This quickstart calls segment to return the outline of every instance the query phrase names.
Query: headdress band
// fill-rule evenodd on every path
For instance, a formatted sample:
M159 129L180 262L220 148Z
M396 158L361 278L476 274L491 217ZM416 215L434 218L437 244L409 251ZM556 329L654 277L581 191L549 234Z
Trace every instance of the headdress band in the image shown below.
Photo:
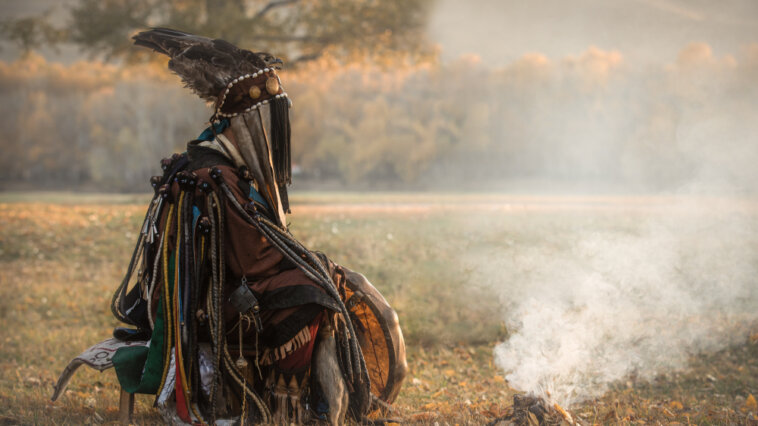
M258 108L271 102L275 99L286 98L287 94L283 90L281 82L278 76L273 68L266 68L253 74L247 74L234 79L230 82L219 97L216 108L216 116L229 118Z

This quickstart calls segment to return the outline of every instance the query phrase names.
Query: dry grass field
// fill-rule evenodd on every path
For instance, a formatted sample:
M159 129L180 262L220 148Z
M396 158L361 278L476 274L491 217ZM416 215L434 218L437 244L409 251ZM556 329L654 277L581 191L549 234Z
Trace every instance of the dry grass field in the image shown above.
M308 194L294 197L290 231L309 247L324 251L335 260L367 275L398 311L408 345L410 373L391 416L405 423L438 424L487 424L508 414L514 392L493 362L493 345L508 337L498 297L489 297L488 289L473 282L473 273L462 260L462 254L485 241L519 250L520 246L538 244L545 234L581 224L599 227L623 226L617 222L633 221L633 215L657 210L656 200L646 199L576 198L395 194ZM143 216L146 196L76 196L68 194L16 195L0 194L0 424L108 424L117 420L118 390L114 372L97 373L82 368L58 402L49 403L53 382L70 359L89 346L108 337L116 323L109 312L109 300L124 271ZM630 380L614 384L604 396L578 405L570 410L581 422L592 424L746 424L758 408L752 395L758 394L758 334L738 339L740 343L714 353L692 355L688 369L662 374L650 381ZM161 423L150 396L137 396L136 424Z

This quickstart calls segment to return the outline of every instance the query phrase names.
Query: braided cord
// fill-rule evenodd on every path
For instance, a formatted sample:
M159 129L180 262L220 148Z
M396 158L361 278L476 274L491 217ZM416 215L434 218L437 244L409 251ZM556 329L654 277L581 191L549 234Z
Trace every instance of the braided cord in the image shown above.
M173 329L171 309L168 272L169 274L168 261L169 257L168 252L168 244L164 244L161 255L163 267L163 303L165 320L164 353L164 364L162 376L160 384L158 388L160 391L164 387L167 377L170 364L171 353L172 327ZM169 209L167 217L166 224L164 231L164 235L168 233L173 219L173 206L169 205Z
M183 392L185 401L189 401L189 396L190 390L186 378L182 348L182 334L183 324L181 300L182 293L181 288L181 280L182 274L180 273L182 262L181 254L183 254L182 245L182 224L185 196L185 192L181 192L177 208L177 231L175 253L175 263L174 286L173 298L174 310L175 339L176 363L177 373L181 379L182 384L180 389L176 389Z
M242 372L237 367L231 355L228 351L228 347L225 341L223 346L224 358L224 363L228 372L233 379L243 390L243 398L245 398L244 394L247 394L255 403L261 416L261 423L266 424L271 423L271 415L265 403L260 398L255 391L245 384L245 380Z
M210 247L211 265L211 276L212 280L211 287L206 293L206 305L208 310L209 326L211 337L213 343L212 347L214 352L213 373L214 374L212 383L210 396L211 404L211 422L215 422L216 416L216 408L218 400L218 387L220 379L220 364L221 360L220 351L220 335L218 323L219 319L216 313L217 306L216 302L219 285L218 260L218 224L215 218L214 205L214 194L212 192L206 199L206 207L211 227Z
M370 387L370 380L366 372L366 364L357 342L357 335L350 320L349 313L342 300L330 275L325 269L323 264L307 249L288 233L266 218L256 212L254 218L241 206L234 195L225 183L220 182L219 186L231 204L244 220L258 229L286 257L298 266L305 275L320 286L337 302L344 320L342 330L343 340L348 346L343 348L347 351L348 362L344 362L345 373L352 383L356 382L355 372L358 372L357 382L365 385L359 393L362 405L369 403Z
M246 384L245 376L240 372L228 351L224 328L222 298L222 288L225 280L224 275L225 266L223 249L224 233L224 209L216 193L211 192L207 198L208 216L211 222L211 236L210 247L212 266L212 287L206 296L209 313L210 332L213 343L215 359L214 372L214 378L211 389L211 418L215 420L215 410L218 391L218 377L221 365L225 367L230 376L240 387L243 391L243 398L251 397L259 412L263 423L269 423L271 416L267 406L255 392L255 391Z
M152 303L153 293L155 289L156 284L158 275L158 270L160 263L160 258L153 260L153 268L151 277L151 281L148 288L147 295L148 295L147 302L148 304L147 311L150 324L152 330L154 327L154 321L152 317ZM157 256L161 256L162 250L163 250L166 232L164 232L161 236L158 247L156 252Z

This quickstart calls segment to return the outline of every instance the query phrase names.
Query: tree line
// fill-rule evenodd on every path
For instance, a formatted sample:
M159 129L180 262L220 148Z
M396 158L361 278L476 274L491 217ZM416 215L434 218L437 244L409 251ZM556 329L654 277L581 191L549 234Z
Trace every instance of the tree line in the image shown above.
M498 188L511 182L540 181L565 184L573 182L647 189L674 189L701 177L725 179L751 189L758 152L754 138L758 126L752 114L758 109L758 97L751 78L758 69L758 54L747 54L735 65L723 66L711 61L679 62L665 69L631 70L618 53L591 49L578 57L557 61L533 54L502 68L489 68L472 56L448 64L403 53L333 55L326 52L316 59L282 72L282 80L292 99L293 161L298 171L294 185L311 186L330 184L358 188ZM159 173L158 159L184 150L184 144L202 132L212 112L158 62L118 66L95 60L62 65L31 54L13 63L0 63L0 122L5 132L0 167L0 180L6 188L20 183L32 186L94 187L101 190L147 191L149 176Z

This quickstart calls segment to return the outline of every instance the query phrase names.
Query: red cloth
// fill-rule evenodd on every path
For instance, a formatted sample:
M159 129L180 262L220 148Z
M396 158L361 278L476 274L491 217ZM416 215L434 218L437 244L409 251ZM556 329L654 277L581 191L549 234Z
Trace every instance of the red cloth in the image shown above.
M283 359L278 361L277 365L280 370L287 372L297 371L307 367L310 363L315 343L315 340L323 314L322 312L314 319L310 325L310 331L311 337L310 341L293 352Z

